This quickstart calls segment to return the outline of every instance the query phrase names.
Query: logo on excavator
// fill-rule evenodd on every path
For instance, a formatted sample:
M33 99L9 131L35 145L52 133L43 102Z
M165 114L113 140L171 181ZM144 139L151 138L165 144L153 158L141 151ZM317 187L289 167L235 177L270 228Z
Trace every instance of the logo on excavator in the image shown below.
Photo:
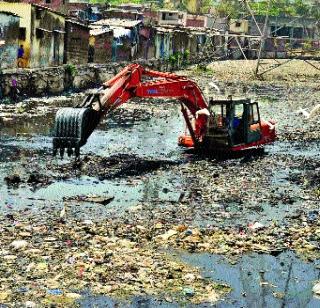
M149 95L156 94L158 93L158 90L156 89L148 89L147 92Z

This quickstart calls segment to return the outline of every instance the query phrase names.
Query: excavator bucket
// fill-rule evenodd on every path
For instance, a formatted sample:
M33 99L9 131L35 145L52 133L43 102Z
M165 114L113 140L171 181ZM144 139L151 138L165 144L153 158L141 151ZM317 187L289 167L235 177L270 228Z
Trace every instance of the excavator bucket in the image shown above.
M95 110L89 107L85 108L74 108L63 108L59 110L56 115L55 122L53 138L53 154L56 155L59 149L59 151L62 158L66 149L68 156L71 156L74 152L75 156L80 156L80 147L86 144L88 138L99 123L101 116L101 112Z

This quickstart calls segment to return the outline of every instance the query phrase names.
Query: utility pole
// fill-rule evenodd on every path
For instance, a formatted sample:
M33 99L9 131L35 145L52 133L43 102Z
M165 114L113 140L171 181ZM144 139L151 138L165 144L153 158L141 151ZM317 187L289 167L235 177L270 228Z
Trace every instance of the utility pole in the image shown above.
M268 3L267 12L265 17L265 21L264 25L263 32L260 39L260 46L258 54L257 64L255 72L255 76L257 77L258 76L261 59L262 51L264 47L267 36L267 30L269 17L271 4L271 0L269 0Z

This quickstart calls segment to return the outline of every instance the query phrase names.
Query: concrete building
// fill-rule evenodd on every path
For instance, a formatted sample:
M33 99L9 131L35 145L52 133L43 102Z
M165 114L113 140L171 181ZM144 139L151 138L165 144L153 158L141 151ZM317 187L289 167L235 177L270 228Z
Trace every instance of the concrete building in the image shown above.
M165 26L169 25L176 26L186 26L187 18L187 13L185 12L180 11L164 10L159 10L158 15L158 25L161 26Z
M65 25L65 44L64 63L79 65L80 64L86 64L88 61L88 56L89 40L90 30L88 26L73 20L67 19Z
M299 17L281 16L269 16L267 26L267 36L274 37L286 37L294 39L314 39L318 38L317 25L316 20L312 18ZM249 35L260 35L259 30L252 17L249 20ZM258 24L260 29L263 29L265 21L265 16L254 16Z
M13 68L17 67L17 54L19 46L18 42L19 32L19 16L12 13L4 12L0 12L0 68L2 69L9 68Z
M244 19L230 19L229 28L230 33L239 34L248 34L249 30L249 21Z
M59 65L63 64L64 53L65 15L53 11L45 7L36 4L18 3L0 2L0 10L18 15L20 17L19 28L19 45L23 45L24 51L23 59L24 59L23 67L42 67Z

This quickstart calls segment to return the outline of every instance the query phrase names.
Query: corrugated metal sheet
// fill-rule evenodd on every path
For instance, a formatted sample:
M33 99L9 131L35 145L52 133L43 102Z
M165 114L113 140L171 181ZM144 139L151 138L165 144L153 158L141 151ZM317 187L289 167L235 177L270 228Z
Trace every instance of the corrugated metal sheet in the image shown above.
M104 19L93 23L93 25L104 26L112 26L129 28L133 28L142 23L142 21L138 20L133 20L115 19Z

